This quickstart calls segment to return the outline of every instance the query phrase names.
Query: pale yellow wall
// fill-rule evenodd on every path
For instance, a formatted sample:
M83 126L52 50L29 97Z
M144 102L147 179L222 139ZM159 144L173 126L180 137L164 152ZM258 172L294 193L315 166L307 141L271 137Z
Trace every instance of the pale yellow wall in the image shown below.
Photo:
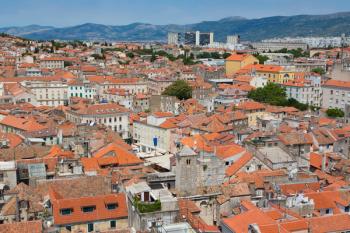
M226 61L225 64L226 71L226 75L231 75L238 71L239 69L240 71L241 66L241 62L239 61Z
M72 227L72 231L67 231L65 227L65 226L60 227L59 230L60 233L74 233L78 232L87 233L88 225L87 223L82 223L84 224L79 224L71 225ZM94 231L98 230L99 231L103 232L104 231L112 230L111 228L110 227L110 220L108 220L104 221L94 222ZM126 219L118 219L120 220L116 220L116 228L114 230L123 230L128 229L128 220Z
M253 126L257 126L257 119L258 117L262 117L266 115L267 113L264 111L260 112L255 112L249 113L247 114L248 118L248 125L249 127Z
M260 62L254 56L250 55L249 55L242 61L228 61L227 59L225 63L226 75L231 75L235 73L247 65L253 64L257 64Z
M267 77L269 82L278 83L280 84L285 83L288 81L290 81L294 80L295 74L294 72L285 71L275 72L265 72L257 71L257 74L262 76ZM287 74L290 76L287 78L285 78L286 73Z

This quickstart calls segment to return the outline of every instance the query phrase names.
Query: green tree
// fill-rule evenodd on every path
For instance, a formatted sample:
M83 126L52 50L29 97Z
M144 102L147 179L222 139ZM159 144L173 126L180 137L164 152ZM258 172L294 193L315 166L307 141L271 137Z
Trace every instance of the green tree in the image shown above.
M294 107L302 111L308 110L309 106L305 104L299 102L295 99L291 98L287 99L287 96L284 88L274 83L268 83L265 87L250 91L248 94L248 98L250 98L258 102L266 103L268 104L280 106L287 106Z
M130 58L134 58L134 54L132 52L128 52L127 54L126 52L126 56Z
M103 60L104 58L104 56L102 55L96 54L92 54L91 57L93 57L97 60Z
M225 53L222 55L223 59L229 58L228 57L232 54L230 53L226 53L228 52Z
M192 97L192 89L185 80L178 80L166 88L162 94L165 95L172 96L176 96L179 100L188 99Z
M221 55L217 52L212 52L211 54L211 58L216 59L220 59L221 57Z
M268 103L274 105L281 105L286 103L286 94L285 89L274 83L268 83L265 87L261 87L251 91L248 94L248 98L250 98L258 102Z
M155 61L157 57L156 57L155 53L152 53L152 55L150 61L153 62Z
M71 66L74 64L70 61L64 61L64 67Z
M316 68L315 68L311 70L312 72L317 73L321 75L324 75L326 73L324 69L320 67Z
M305 57L309 57L310 55L311 54L307 51L303 51L301 48L289 50L286 48L284 48L282 49L274 52L279 53L288 53L293 55L295 57L293 58Z
M259 64L263 64L270 58L264 55L257 54L255 57L259 60Z
M332 117L344 117L344 113L341 109L337 108L328 108L326 112L327 116Z

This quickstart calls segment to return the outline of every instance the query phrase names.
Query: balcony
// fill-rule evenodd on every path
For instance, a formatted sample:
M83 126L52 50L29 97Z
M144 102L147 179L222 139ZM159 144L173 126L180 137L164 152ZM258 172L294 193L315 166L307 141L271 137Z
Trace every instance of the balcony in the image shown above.
M135 207L136 208L137 208L140 213L149 213L159 211L161 211L161 204L160 200L156 200L153 202L142 202L139 198L135 197L133 203Z

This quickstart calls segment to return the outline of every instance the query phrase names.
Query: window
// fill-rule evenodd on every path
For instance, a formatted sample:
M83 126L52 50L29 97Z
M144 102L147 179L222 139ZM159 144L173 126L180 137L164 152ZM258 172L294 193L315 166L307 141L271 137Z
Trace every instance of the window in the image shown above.
M73 211L73 209L71 208L67 208L63 209L60 209L60 214L63 215L70 215Z
M65 226L65 229L70 232L72 228L70 225L66 225L68 226Z
M187 165L190 165L191 163L191 159L187 159L186 162Z
M111 220L110 223L110 228L114 229L115 227L116 229L116 220Z
M122 117L119 117L119 121L122 121Z
M82 210L84 213L93 212L96 208L96 206L84 206L83 208L82 206Z
M92 223L88 223L88 224L87 228L88 226L88 232L93 232L94 230L94 224Z
M326 209L325 213L326 211L326 214L330 214L330 209Z
M113 210L117 208L118 204L116 203L109 203L111 204L107 204L106 207L108 210Z
M350 206L346 206L344 209L345 212L350 212Z

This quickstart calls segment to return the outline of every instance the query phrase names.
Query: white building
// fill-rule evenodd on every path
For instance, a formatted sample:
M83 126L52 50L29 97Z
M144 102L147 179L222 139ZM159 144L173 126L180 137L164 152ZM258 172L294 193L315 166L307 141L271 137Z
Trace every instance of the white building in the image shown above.
M288 98L293 98L297 100L299 102L304 104L308 104L314 106L321 107L322 105L322 97L321 80L321 76L312 75L310 76L304 78L306 79L299 80L297 79L293 81L289 81L283 84L283 85L286 89L286 93Z
M48 57L41 59L40 63L40 67L42 68L55 69L63 69L64 67L64 59L60 57Z
M95 85L88 80L82 80L77 79L72 81L68 84L68 97L79 97L89 99L93 99L96 97L97 93L97 91Z
M265 41L263 42L257 42L251 43L252 47L258 51L258 52L262 52L277 51L285 48L289 50L296 49L308 50L308 46L306 43L290 42L289 41L283 42L277 42Z
M165 121L172 116L172 114L160 113L159 114L155 113L154 115L148 116L146 122L139 121L135 121L133 125L133 137L135 144L139 147L141 152L150 152L156 150L162 152L168 152L172 151L172 146L174 142L172 139L171 128L166 127Z
M176 45L180 44L181 34L176 32L169 32L168 35L168 44L171 45Z
M299 37L293 38L289 37L281 38L277 38L265 40L262 42L269 42L288 43L303 43L307 44L310 48L318 48L337 47L341 47L342 45L342 38L343 37L340 36L336 37ZM344 35L343 40L346 44L350 44L350 37L345 37Z
M92 105L78 104L72 106L66 113L66 118L71 121L77 124L84 123L91 124L95 124L95 123L104 125L108 127L121 135L120 136L124 139L130 138L129 129L129 114L130 116L129 110L115 103L109 103L107 104L96 104Z
M240 42L240 36L238 35L230 35L228 36L227 37L227 44L239 44Z
M262 87L266 86L268 82L268 78L264 76L252 76L252 78L249 83L252 86L256 88Z
M138 78L116 78L112 76L90 76L85 79L88 79L91 83L95 83L96 87L97 95L101 95L107 90L113 88L124 89L128 91L129 93L133 94L144 93L142 94L148 93L148 86L146 82Z
M104 101L118 103L118 104L123 106L126 108L131 109L133 105L133 97L128 90L117 88L110 88L112 89L105 90L101 96L99 97Z
M323 84L322 89L323 93L322 97L322 107L327 109L330 108L341 108L339 109L345 110L346 105L350 105L350 82L348 81L328 80L327 82Z
M34 79L21 81L21 85L31 90L31 92L35 95L38 105L55 106L64 105L68 100L67 91L68 93L68 86L65 80L60 78L52 77L39 77Z

